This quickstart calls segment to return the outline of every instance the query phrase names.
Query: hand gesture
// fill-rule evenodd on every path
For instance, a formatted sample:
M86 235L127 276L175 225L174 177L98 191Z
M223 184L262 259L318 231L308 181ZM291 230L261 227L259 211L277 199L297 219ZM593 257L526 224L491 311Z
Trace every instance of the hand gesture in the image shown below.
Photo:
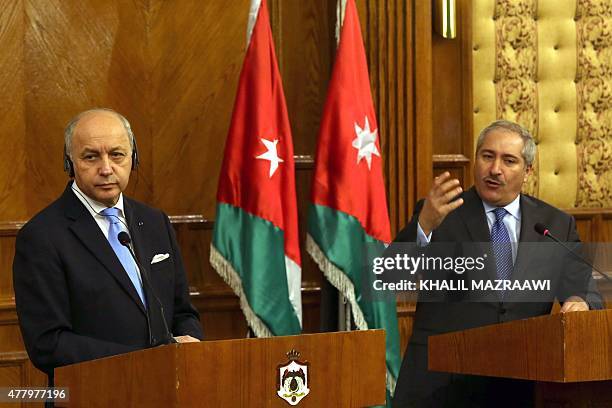
M426 198L422 209L419 215L418 222L426 236L430 234L429 233L438 227L449 213L463 204L463 198L452 201L450 201L463 191L461 187L458 179L450 179L450 172L445 172L434 179L433 185Z

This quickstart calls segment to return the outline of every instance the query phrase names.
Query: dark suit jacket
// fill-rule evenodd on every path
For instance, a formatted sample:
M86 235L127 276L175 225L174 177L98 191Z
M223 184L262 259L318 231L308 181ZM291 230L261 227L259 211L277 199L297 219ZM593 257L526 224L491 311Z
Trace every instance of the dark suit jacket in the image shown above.
M147 286L143 285L148 305L150 324L144 307L128 276L93 217L71 190L69 184L61 197L34 217L22 228L17 237L13 271L14 287L18 317L28 355L36 367L50 374L55 367L132 351L158 344L166 336L159 305ZM185 272L173 229L165 213L124 197L124 208L136 256L150 278L153 289L163 305L169 328L174 335L190 335L202 340L203 336L198 313L190 303ZM170 254L166 260L151 265L154 254Z
M542 315L550 313L555 296L561 301L572 295L577 295L589 300L591 308L601 308L601 298L594 293L589 269L556 245L534 231L534 225L539 222L547 226L551 232L561 240L570 243L579 241L573 217L533 197L520 195L521 227L518 251L511 279L552 279L552 292L539 299L520 299L525 295L519 292L507 292L502 302L496 293L490 293L486 299L475 299L464 294L448 293L447 297L426 302L419 301L416 310L412 336L401 368L395 393L394 406L443 406L445 401L453 406L446 388L451 380L451 374L437 373L427 371L427 338L432 335ZM447 216L439 227L432 232L431 242L466 242L485 243L490 242L490 234L482 202L474 188L462 193L464 204ZM411 223L396 236L396 242L412 242L416 241L418 216L423 205L423 200L417 204ZM496 279L496 270L486 269L469 278L476 279Z

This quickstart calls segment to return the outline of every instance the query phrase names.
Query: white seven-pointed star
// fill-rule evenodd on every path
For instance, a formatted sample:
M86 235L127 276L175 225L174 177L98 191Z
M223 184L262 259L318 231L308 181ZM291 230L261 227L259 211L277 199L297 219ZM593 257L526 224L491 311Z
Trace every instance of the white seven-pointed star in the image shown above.
M355 126L356 138L352 142L352 146L358 150L357 159L358 164L362 159L365 158L369 169L371 169L372 154L381 157L376 146L377 129L371 131L367 116L365 118L365 125L363 129L355 122Z
M271 178L279 166L279 162L284 162L278 155L276 146L278 142L278 140L271 141L261 138L261 140L268 150L264 153L256 157L257 159L261 159L270 161L269 176Z

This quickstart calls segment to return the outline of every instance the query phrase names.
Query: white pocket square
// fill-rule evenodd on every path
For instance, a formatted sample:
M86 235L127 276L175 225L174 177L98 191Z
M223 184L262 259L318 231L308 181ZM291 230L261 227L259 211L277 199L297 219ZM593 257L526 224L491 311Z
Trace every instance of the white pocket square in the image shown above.
M154 264L162 261L168 258L169 258L170 255L167 253L163 254L155 254L151 261L151 264Z

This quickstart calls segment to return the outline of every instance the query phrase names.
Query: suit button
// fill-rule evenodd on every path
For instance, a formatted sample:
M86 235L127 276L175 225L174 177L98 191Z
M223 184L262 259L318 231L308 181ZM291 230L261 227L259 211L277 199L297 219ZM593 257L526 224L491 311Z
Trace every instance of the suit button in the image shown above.
M506 309L504 307L500 307L499 312L499 314L503 314L502 315L506 313Z
M154 337L152 337L152 344L157 344L157 339Z

